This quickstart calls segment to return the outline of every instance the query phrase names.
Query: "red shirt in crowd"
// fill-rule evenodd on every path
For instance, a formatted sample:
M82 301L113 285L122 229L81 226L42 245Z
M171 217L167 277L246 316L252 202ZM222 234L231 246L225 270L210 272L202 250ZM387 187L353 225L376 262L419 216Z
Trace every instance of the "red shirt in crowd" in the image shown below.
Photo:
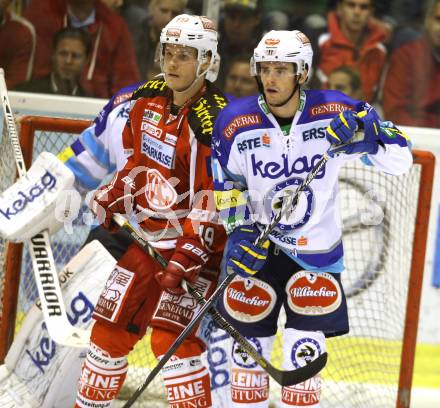
M97 97L108 98L123 87L138 81L140 77L132 42L127 26L123 18L99 0L95 0L95 22L86 27L92 38L92 50L89 63L82 76L81 84L87 93ZM66 0L33 0L24 12L24 16L34 24L37 35L37 45L36 62L34 77L38 78L47 75L51 69L52 42L56 32L68 25L68 17Z
M431 46L426 36L412 41L395 50L391 58L384 86L383 97L383 105L386 118L397 124L404 125L440 128L440 56L435 57Z
M8 88L12 89L17 84L31 79L34 63L36 39L34 26L26 19L8 11L5 11L3 21L0 22L0 65L5 71L5 77Z
M328 33L322 34L319 38L319 62L317 75L322 84L326 84L328 76L332 71L341 66L346 65L357 68L361 77L363 94L366 101L372 102L380 80L381 75L386 59L386 49L383 43L387 38L387 33L378 25L372 21L368 24L366 35L362 43L359 47L351 42L342 32L335 12L330 12L328 16Z

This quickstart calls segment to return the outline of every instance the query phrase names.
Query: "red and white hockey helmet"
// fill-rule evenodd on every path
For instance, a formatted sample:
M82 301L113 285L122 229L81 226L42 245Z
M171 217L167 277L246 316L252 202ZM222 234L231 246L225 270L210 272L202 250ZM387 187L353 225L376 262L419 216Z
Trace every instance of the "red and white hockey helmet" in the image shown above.
M175 17L162 29L160 37L160 56L161 68L163 64L163 44L169 44L182 45L194 48L197 50L198 65L197 74L198 77L206 73L214 68L214 58L217 54L217 47L218 37L215 23L207 17L183 14ZM210 54L211 58L210 66L204 72L199 72L201 66L207 59ZM213 80L209 74L206 79Z
M259 74L258 63L263 62L288 62L296 64L296 74L303 74L306 70L308 76L310 75L313 55L313 52L310 41L306 35L299 30L287 31L278 31L272 30L265 34L255 49L250 64L251 75L255 76Z

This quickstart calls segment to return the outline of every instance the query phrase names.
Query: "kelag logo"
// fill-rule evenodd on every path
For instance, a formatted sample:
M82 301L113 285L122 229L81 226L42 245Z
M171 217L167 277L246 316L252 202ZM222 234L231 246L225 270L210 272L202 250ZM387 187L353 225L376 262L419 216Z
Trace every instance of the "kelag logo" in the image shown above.
M41 181L37 183L33 186L27 192L21 191L18 192L18 198L13 202L12 207L8 207L5 209L0 209L0 213L7 219L10 220L14 216L23 211L26 206L34 201L38 197L43 194L46 190L50 191L55 187L56 183L56 179L49 171L45 171L47 172L41 177Z

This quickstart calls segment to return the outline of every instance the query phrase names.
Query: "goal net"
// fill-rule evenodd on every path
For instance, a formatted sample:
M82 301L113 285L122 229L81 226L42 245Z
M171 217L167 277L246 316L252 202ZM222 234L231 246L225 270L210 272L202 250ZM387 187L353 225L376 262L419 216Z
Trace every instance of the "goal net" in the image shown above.
M350 162L343 168L340 178L340 208L343 222L346 270L343 274L343 283L347 294L350 323L350 334L328 340L329 362L322 374L323 382L322 407L407 407L409 403L426 241L434 162L433 154L414 150L415 164L408 175L395 177L379 173L375 169L356 162ZM28 310L38 297L29 254L23 246L0 240L0 356L2 362L14 336ZM89 121L29 116L17 120L25 159L28 165L43 151L49 151L56 154L72 143ZM207 354L207 359L212 377L212 389L223 396L216 406L228 407L227 397L229 378L226 354L231 342L219 331L215 331ZM149 350L148 335L131 354L128 378L120 396L121 400L127 399L142 382L156 362ZM74 234L65 234L61 231L50 238L57 266L61 269L80 248L88 233L88 228L79 217L74 223ZM13 184L16 175L14 157L7 137L3 136L0 145L0 192ZM158 407L165 406L165 393L158 377L144 393L138 406ZM272 360L276 366L281 366L282 350L280 338L278 334ZM281 390L275 383L271 383L271 402L275 407L280 398ZM279 322L282 331L283 315Z

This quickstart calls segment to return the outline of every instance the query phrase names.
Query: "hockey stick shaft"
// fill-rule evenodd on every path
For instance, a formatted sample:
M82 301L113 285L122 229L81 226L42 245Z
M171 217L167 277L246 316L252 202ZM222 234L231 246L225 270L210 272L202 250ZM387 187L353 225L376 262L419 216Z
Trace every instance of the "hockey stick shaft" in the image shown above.
M282 206L280 210L272 219L270 223L261 231L254 244L258 246L266 240L269 236L272 231L286 214L291 213L297 206L300 194L306 189L325 165L331 157L326 151L315 165L294 193L289 194L285 200L283 200Z
M185 283L184 287L196 300L202 308L197 316L198 318L203 311L204 315L206 310L213 318L215 322L233 338L236 342L240 344L246 353L250 356L275 380L283 386L296 384L314 376L325 366L327 358L326 352L312 362L305 366L295 370L286 371L277 369L254 348L252 344L235 329L226 320L214 307L214 303L235 276L235 274L229 274L216 290L209 300L205 300L201 294L189 284ZM140 244L149 254L153 258L163 267L167 266L168 262L162 255L143 238L139 234L122 216L116 215L114 218L118 225ZM134 401L146 387L135 396Z
M71 325L68 319L64 304L54 259L50 243L48 231L44 230L35 236L28 242L32 263L45 322L52 339L61 344L76 347L87 347L90 336L90 332L75 327ZM10 141L12 145L16 164L18 172L20 178L25 177L27 173L16 126L15 121L9 99L4 74L4 70L0 67L0 91L4 115Z

